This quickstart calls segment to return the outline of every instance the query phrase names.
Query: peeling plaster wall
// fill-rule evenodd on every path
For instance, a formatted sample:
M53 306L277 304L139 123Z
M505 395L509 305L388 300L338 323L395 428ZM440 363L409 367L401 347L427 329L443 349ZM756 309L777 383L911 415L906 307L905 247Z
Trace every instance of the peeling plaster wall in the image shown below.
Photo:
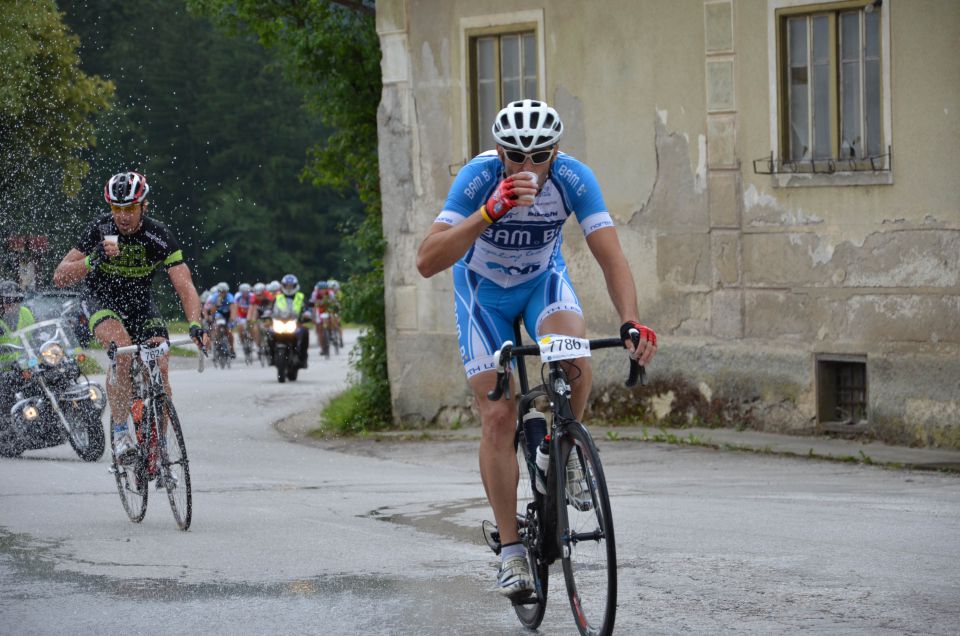
M471 401L457 353L450 273L423 280L414 269L417 246L440 209L454 174L470 155L465 143L467 81L463 21L503 23L513 16L536 16L542 26L545 98L560 111L567 128L561 149L589 163L598 177L637 282L642 316L661 333L661 349L651 373L678 373L709 383L730 370L752 375L758 384L788 386L797 422L815 421L814 355L818 353L854 353L868 356L870 414L943 426L956 425L960 389L960 275L960 184L952 154L960 144L960 69L953 57L960 37L960 4L947 0L885 0L883 10L890 13L891 113L895 159L891 185L790 187L753 171L750 160L770 154L767 20L771 3L759 0L608 0L600 11L595 4L575 1L379 0L377 21L383 49L384 88L379 120L384 229L389 243L386 264L389 368L396 416L400 419L452 419L465 413ZM575 223L564 228L564 251L593 335L614 333L618 324L600 273ZM596 357L596 384L618 382L623 365Z

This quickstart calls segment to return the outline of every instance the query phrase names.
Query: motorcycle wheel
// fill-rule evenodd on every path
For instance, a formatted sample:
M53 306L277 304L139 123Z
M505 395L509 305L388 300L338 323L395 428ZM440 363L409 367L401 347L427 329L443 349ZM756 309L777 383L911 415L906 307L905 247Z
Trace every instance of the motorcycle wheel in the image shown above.
M103 455L105 448L105 437L103 425L99 411L85 410L78 413L75 433L69 437L70 444L74 450L83 461L91 462L99 460Z
M298 376L299 367L291 364L287 369L287 378L291 381L296 381Z
M277 377L279 383L285 383L286 379L287 357L288 355L286 350L278 350L276 354L276 359Z
M25 449L23 444L12 430L7 429L0 432L0 457L13 458L19 457Z

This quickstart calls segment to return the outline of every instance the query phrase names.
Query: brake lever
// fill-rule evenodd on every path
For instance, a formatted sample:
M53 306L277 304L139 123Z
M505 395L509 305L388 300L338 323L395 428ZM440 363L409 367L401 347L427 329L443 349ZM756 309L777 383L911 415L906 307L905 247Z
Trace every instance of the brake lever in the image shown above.
M510 357L510 353L513 345L511 341L505 341L501 347L495 352L494 357L496 364L497 377L494 389L488 392L487 396L489 400L496 401L504 397L510 400L509 379L510 379L505 361L509 361Z

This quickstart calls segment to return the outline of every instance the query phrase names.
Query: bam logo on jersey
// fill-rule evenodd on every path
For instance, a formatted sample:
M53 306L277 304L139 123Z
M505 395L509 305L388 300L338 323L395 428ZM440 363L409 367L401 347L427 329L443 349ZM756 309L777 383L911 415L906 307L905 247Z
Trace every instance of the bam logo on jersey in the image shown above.
M519 223L498 223L487 228L481 236L484 241L502 248L534 248L543 246L552 242L557 238L562 224L549 224L535 225Z

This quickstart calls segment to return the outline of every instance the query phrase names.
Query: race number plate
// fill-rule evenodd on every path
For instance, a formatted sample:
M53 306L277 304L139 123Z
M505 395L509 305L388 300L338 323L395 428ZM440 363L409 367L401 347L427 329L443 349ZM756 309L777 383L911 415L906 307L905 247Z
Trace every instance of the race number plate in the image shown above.
M162 342L159 346L147 348L140 348L140 356L143 361L148 363L159 359L169 351L169 346L168 342Z
M549 362L576 358L591 357L589 340L563 335L545 335L539 341L540 355L543 362Z

